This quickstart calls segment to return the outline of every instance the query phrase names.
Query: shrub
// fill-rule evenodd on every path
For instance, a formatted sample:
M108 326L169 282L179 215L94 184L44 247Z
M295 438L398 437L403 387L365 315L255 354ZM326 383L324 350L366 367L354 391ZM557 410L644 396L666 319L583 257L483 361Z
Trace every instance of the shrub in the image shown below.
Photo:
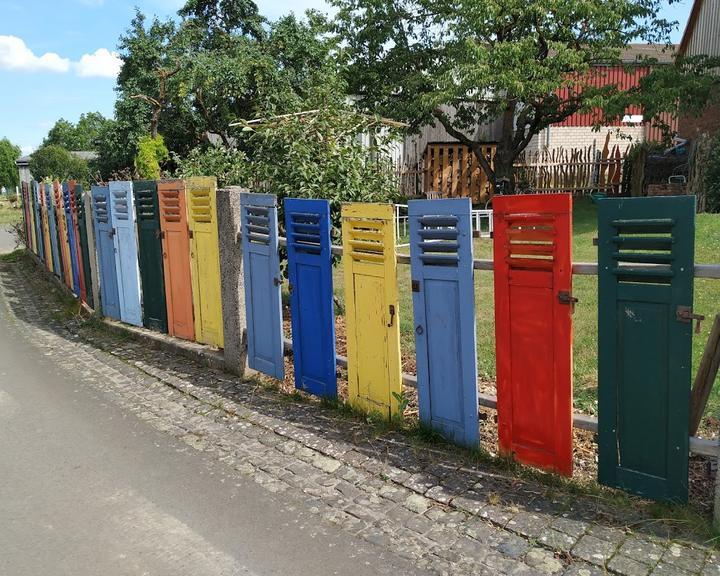
M247 157L242 151L232 148L227 148L220 146L210 145L205 147L198 147L193 149L183 158L173 152L173 159L177 167L175 175L180 178L185 178L195 176L206 176L211 175L216 176L220 188L234 185L247 186L249 182L250 168Z
M73 179L83 183L87 183L89 179L89 170L88 163L81 159L74 157L69 151L59 146L53 145L49 145L41 148L32 154L29 166L30 171L36 181L42 181L46 179L64 181L62 180Z
M720 213L720 132L713 140L708 159L705 176L706 212Z
M143 136L139 139L137 144L138 152L135 158L135 168L140 179L157 180L161 178L161 169L160 164L169 160L169 153L162 136L158 135L155 139L150 136Z

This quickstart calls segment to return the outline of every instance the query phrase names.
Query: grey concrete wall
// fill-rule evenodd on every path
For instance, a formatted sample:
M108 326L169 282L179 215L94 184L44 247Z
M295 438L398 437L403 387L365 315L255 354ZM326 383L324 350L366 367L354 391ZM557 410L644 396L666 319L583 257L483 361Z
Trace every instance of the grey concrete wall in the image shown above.
M96 252L91 197L91 192L85 191L83 194L83 198L85 213L85 220L87 233L91 274L91 285L93 301L95 310L100 310L100 299L99 288L97 256Z
M242 259L242 249L240 231L240 193L246 191L239 187L232 187L217 190L217 205L222 304L223 316L225 365L227 370L240 376L244 375L247 356L245 301Z

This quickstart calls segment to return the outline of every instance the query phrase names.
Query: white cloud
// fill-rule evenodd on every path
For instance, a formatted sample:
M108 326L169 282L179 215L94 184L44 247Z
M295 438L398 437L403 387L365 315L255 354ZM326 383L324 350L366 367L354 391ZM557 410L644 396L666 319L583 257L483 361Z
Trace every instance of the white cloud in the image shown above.
M70 67L70 60L66 58L62 58L58 54L49 52L39 56L35 55L32 50L28 48L24 41L20 38L13 36L6 36L0 35L0 69L26 71L49 71L63 73L68 71Z
M121 68L122 62L117 52L111 52L105 48L100 48L92 54L84 54L81 58L79 62L74 65L77 74L82 77L100 77L115 78L119 73Z

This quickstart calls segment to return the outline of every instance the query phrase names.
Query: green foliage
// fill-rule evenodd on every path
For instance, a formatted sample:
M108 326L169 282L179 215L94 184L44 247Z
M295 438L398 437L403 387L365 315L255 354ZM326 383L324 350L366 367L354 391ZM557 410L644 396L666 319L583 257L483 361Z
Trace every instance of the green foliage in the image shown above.
M398 199L399 192L394 167L389 155L393 137L379 128L377 120L359 114L348 107L325 108L319 112L270 120L248 132L248 147L251 151L252 172L260 188L283 197L316 198L330 199L334 236L339 237L341 203L350 201L385 202ZM375 143L365 147L358 138L365 134L374 134Z
M357 94L366 110L406 121L418 127L437 120L454 137L472 148L490 180L513 177L513 163L536 133L578 111L598 108L617 115L636 94L614 86L596 87L587 73L596 64L619 65L621 52L631 41L661 42L666 40L673 24L658 17L662 0L618 0L611 2L589 2L579 0L409 0L398 3L375 0L334 0L337 11L336 25L350 63L347 74L351 94ZM478 144L492 140L499 141L493 167L483 156ZM567 97L556 96L562 88Z
M87 162L74 156L67 149L54 145L49 145L40 148L32 154L29 166L30 172L37 181L48 179L52 180L56 179L62 181L62 180L73 179L85 183L89 182L89 167Z
M8 190L14 192L15 187L19 185L19 173L15 161L21 156L21 151L19 147L11 143L7 138L3 138L0 142L0 186L4 186Z
M714 139L706 168L705 180L706 194L706 211L716 213L720 213L720 133Z
M91 112L86 114L82 114L76 125L62 118L55 123L44 140L42 146L56 145L71 151L95 151L98 149L99 137L106 127L112 121L107 119L99 112Z
M138 152L134 162L135 168L140 179L149 180L158 180L161 176L161 169L160 164L166 162L169 158L169 153L164 143L163 137L159 135L153 139L151 136L142 136L139 140L137 146Z
M247 186L250 178L250 166L246 156L243 152L235 149L212 145L205 147L199 147L192 150L183 157L173 153L173 158L177 168L175 173L178 178L212 175L216 176L220 187L235 186Z

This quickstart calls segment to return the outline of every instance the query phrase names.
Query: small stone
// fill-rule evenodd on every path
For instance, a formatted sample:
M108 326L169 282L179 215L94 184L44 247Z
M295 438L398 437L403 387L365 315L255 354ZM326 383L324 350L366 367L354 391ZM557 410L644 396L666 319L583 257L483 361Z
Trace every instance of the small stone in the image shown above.
M559 573L564 569L564 565L548 551L538 548L533 548L525 555L525 563L541 572L545 574L555 574Z
M418 514L423 514L429 507L431 502L426 498L418 494L412 494L404 501L404 506L409 510Z
M313 459L311 463L312 465L321 470L328 473L332 473L340 468L341 464L338 460L333 459L317 454Z

